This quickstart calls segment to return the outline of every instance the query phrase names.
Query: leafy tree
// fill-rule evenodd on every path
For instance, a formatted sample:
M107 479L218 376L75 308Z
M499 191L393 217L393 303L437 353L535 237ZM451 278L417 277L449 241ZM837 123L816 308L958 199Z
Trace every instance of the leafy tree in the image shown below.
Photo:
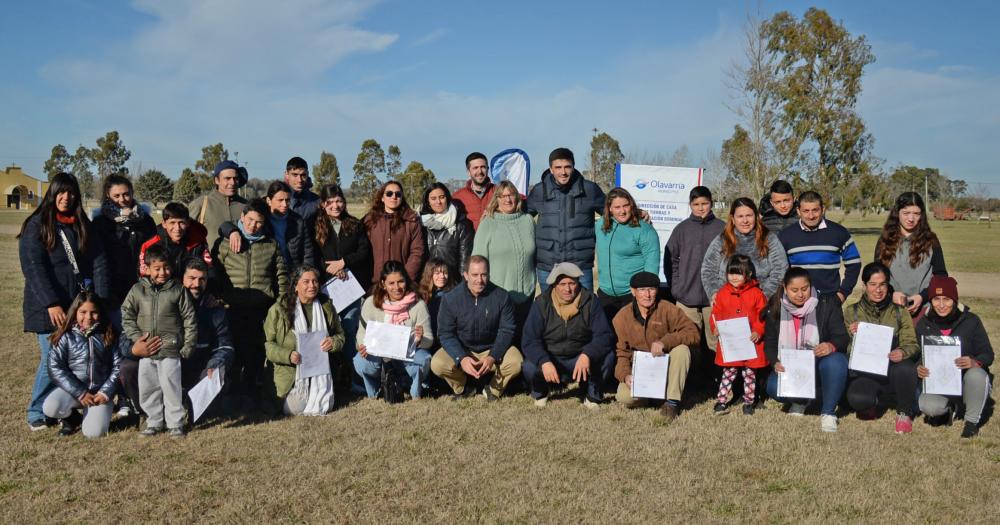
M266 197L269 182L258 178L250 178L243 190L243 196L248 199L259 197Z
M402 165L401 156L401 152L398 146L394 145L390 145L387 150L385 172L386 170L386 176L388 180L396 180L399 176Z
M97 139L96 144L98 146L91 151L91 157L97 168L97 173L101 180L113 174L128 176L129 171L125 164L131 157L131 152L124 145L121 141L117 131L109 131L105 136Z
M606 132L597 133L598 129L594 129L595 134L590 143L591 150L590 155L590 167L591 177L605 192L614 186L615 178L615 165L622 162L624 158L619 142Z
M353 168L354 178L351 185L351 189L354 194L366 200L381 184L378 174L386 171L386 161L385 154L380 144L374 139L367 139L363 143Z
M43 169L47 175L50 181L57 174L61 172L69 172L72 164L72 158L68 153L65 146L58 144L52 148L50 159L46 160L43 166Z
M204 175L197 173L189 168L184 168L180 177L174 185L173 192L173 201L185 203L191 202L200 194L204 191L201 183Z
M215 144L206 146L202 148L202 155L201 159L197 160L195 164L195 170L200 173L206 175L211 179L216 165L221 162L229 159L229 155L228 151L221 142Z
M405 171L399 176L399 180L403 187L404 194L410 206L415 208L419 207L424 191L428 186L436 182L436 178L432 170L426 169L420 162L412 161L407 166Z
M340 184L340 172L336 156L332 153L323 151L320 156L319 163L312 166L312 175L316 182L316 186L320 186L326 184Z
M679 167L689 167L692 163L690 152L687 144L683 144L677 148L671 156L670 160L668 161L670 166Z
M838 195L852 184L860 173L872 146L872 138L854 107L861 90L861 79L864 68L876 60L864 36L853 37L842 24L833 20L826 11L811 7L800 21L787 12L780 12L762 24L762 31L767 40L767 51L774 54L775 92L782 99L780 124L787 130L787 135L808 140L815 146L816 170L812 177L813 187L828 195Z
M889 182L894 194L910 191L914 191L924 195L925 181L929 200L936 200L953 196L949 192L951 185L949 179L940 173L939 168L922 168L906 165L897 167L889 177Z
M155 206L162 202L168 202L172 197L174 192L173 183L160 170L152 169L144 172L136 178L134 185L136 193L140 200L149 201Z
M86 198L92 198L97 197L100 190L97 186L94 175L91 169L94 162L92 150L80 144L72 158L72 172L76 177L81 187L81 191ZM99 197L103 198L103 194Z

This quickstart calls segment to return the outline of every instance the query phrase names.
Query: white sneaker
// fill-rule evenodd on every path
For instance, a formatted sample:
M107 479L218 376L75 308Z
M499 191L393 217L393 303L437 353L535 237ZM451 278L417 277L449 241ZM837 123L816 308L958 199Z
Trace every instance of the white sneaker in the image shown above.
M821 430L825 432L837 432L838 428L838 420L836 416L832 415L825 414L820 416Z
M582 406L585 408L593 410L593 409L597 409L600 405L597 403L585 397L582 402Z
M548 397L541 397L543 398L536 399L534 400L534 404L536 407L543 408L547 405L548 401Z
M792 416L804 416L806 411L807 405L799 403L790 403L788 410L788 414Z
M129 406L125 405L125 406L120 407L117 413L118 416L122 418L126 418L130 416L131 414L131 410Z

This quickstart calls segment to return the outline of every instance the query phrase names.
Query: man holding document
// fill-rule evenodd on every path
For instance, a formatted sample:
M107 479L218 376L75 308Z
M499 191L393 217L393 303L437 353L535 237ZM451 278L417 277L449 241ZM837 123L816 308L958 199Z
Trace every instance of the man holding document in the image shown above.
M937 419L939 423L949 423L959 404L964 405L964 425L961 437L970 438L978 434L980 419L991 389L991 382L988 370L994 359L994 353L987 333L979 317L958 301L957 283L954 278L945 276L933 276L930 281L928 292L930 302L916 327L917 336L922 339L923 353L923 364L917 367L917 375L925 381L925 388L919 399L920 410L929 418ZM960 388L953 389L949 394L928 392L930 379L953 371L946 362L941 366L933 366L931 352L944 352L959 346L958 357L950 356L952 365L961 371Z
M512 380L520 374L523 358L518 349L512 345L515 331L513 307L507 292L489 282L489 261L481 255L472 255L464 272L465 283L456 287L443 296L439 310L437 330L442 348L435 353L431 361L431 371L443 379L452 389L456 398L473 396L476 392L474 383L492 377L488 384L483 386L483 395L490 401L498 399Z
M642 406L645 396L633 396L633 392L647 391L645 384L636 383L662 379L662 373L653 377L633 368L633 358L637 367L649 360L641 358L651 357L653 361L668 355L664 395L665 401L660 410L661 415L671 421L679 415L679 405L690 366L691 356L690 346L697 345L700 341L699 330L683 311L671 303L657 298L660 283L658 275L648 272L639 272L630 279L630 291L633 296L632 303L622 308L613 319L613 325L618 341L615 349L617 360L615 376L620 383L615 399L631 408ZM657 396L648 397L664 399Z
M611 372L614 355L611 351L612 340L608 321L595 294L581 286L579 280L583 272L573 263L564 262L555 265L548 277L549 290L541 294L534 302L526 320L522 342L525 358L522 371L531 388L531 396L540 408L547 404L550 383L558 385L571 378L586 390L583 405L591 409L604 401L603 379Z

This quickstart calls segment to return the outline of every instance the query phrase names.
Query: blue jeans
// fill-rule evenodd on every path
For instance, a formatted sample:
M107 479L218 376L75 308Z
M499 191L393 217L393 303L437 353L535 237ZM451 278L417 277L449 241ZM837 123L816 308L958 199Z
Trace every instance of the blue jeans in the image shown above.
M820 413L824 415L835 415L835 409L845 390L848 372L848 360L845 354L840 352L835 352L816 360L818 401L822 404ZM778 373L771 373L768 380L766 389L768 396L783 403L804 403L808 404L811 400L781 398L777 396Z
M581 268L583 274L579 279L581 286L591 291L594 291L593 280L593 268ZM550 271L543 270L539 268L536 268L536 276L538 283L541 288L541 292L545 292L549 287L546 281L550 273Z
M343 347L344 357L348 360L353 360L357 353L357 333L360 322L360 313L364 298L362 297L353 303L344 310L338 313L345 336L345 342ZM361 379L357 373L351 372L351 382L352 390L362 394Z
M600 363L590 362L589 380L580 383L581 388L586 385L588 399L599 402L604 398L604 378L608 376L613 368L615 360L615 353L611 350ZM530 360L526 359L521 366L523 375L530 385L532 398L539 399L548 396L550 385L545 379L540 367ZM555 367L559 375L561 382L567 383L572 381L572 372L580 356L564 357L550 355L550 361Z
M45 421L46 417L43 411L43 407L45 400L51 391L55 389L56 385L52 382L49 376L47 366L51 347L48 340L51 332L37 333L37 336L40 348L40 359L33 384L30 402L27 409L27 422Z
M353 358L353 365L355 370L362 378L367 397L375 398L379 395L381 386L381 372L382 366L402 366L410 380L409 390L412 399L422 398L422 384L428 374L431 355L427 350L417 348L412 362L393 360L384 361L383 358L373 356L363 357L359 354L355 354Z

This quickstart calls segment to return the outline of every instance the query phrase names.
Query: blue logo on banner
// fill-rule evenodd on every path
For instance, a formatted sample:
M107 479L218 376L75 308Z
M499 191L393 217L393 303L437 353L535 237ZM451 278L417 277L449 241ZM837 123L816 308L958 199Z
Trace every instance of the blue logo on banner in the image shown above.
M647 186L648 182L642 179L638 179L636 183L636 188L641 189L639 190L643 189Z

